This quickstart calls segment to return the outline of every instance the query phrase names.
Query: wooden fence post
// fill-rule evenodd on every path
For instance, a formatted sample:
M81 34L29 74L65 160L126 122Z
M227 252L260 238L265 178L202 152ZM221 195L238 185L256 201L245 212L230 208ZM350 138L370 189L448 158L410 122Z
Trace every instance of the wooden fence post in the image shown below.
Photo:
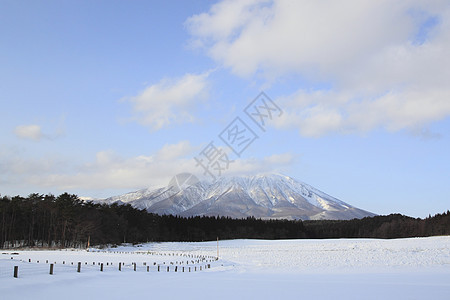
M149 266L147 266L147 272L149 272Z
M136 265L138 264L134 263L134 271L136 271Z
M158 264L158 272L160 272L160 266Z
M121 271L121 267L122 263L120 261L119 263L119 271Z
M167 272L169 272L169 268L171 267L167 266Z
M14 276L13 274L14 278L18 278L18 266L14 266Z
M52 264L50 264L50 269L49 274L52 275L53 275L53 271L54 265Z
M80 273L81 271L81 262L78 262L77 272Z
M100 267L100 271L103 272L103 263L101 263Z

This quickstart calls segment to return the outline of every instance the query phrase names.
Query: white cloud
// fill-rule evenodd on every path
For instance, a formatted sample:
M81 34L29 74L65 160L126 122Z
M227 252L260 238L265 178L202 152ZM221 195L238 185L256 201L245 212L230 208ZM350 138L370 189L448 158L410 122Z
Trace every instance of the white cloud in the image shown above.
M254 175L264 173L285 173L289 171L294 162L294 156L289 153L284 153L282 154L276 154L258 159L254 158L244 159L238 159L233 162L230 166L229 170L225 174L225 176L236 175Z
M260 69L264 71L295 71L312 68L327 72L340 65L347 65L348 61L360 57L364 59L373 52L409 35L414 28L413 22L407 15L408 2L394 3L390 1L314 1L268 1L264 0L246 1L227 0L214 5L209 12L191 17L186 23L195 39L202 41L211 56L240 75L251 75Z
M163 79L158 83L150 86L136 96L125 99L132 103L135 115L134 118L140 123L149 127L153 130L158 130L168 126L174 123L181 123L192 122L194 118L192 111L198 103L206 99L208 91L208 84L207 80L209 72L201 74L187 74L178 79Z
M9 145L3 145L0 148L0 190L2 190L2 194L6 194L10 195L21 194L29 192L38 192L37 190L33 190L32 179L36 178L57 172L65 173L70 167L70 160L55 154L37 158L30 155L23 148Z
M182 141L176 144L167 144L153 154L130 157L123 157L112 151L99 151L90 162L78 165L60 158L51 157L46 159L25 159L22 155L16 154L12 151L1 153L0 166L0 187L3 183L21 190L26 190L33 186L35 192L40 190L57 192L66 191L77 193L77 191L92 191L92 195L104 194L106 190L113 194L117 191L130 191L148 187L159 187L166 186L174 175L187 172L195 174L199 178L210 179L201 167L196 165L194 156L198 156L203 147L191 145L188 141ZM294 157L288 153L257 159L235 159L226 170L221 175L225 176L271 172L284 172L292 165Z
M36 141L47 140L54 140L61 137L65 135L64 116L59 118L58 123L51 124L54 130L54 133L44 133L41 126L36 124L22 125L16 126L14 130L14 134L19 138L24 139Z
M183 141L176 144L167 144L162 147L155 155L156 159L164 161L167 161L179 158L180 157L184 157L190 154L192 154L196 147L194 147L187 141Z
M173 175L191 170L195 168L195 163L190 156L196 148L186 141L180 143L164 146L154 154L148 155L141 155L133 157L123 157L111 150L96 152L95 160L78 167L75 171L68 173L54 172L45 176L34 176L30 179L32 183L39 186L49 186L64 190L83 189L97 190L102 189L128 189L132 190L147 187L163 186L167 184Z
M37 141L41 140L44 136L42 132L41 127L38 125L20 125L15 128L14 132L17 137L24 139L28 139L32 140Z
M450 116L450 15L448 1L430 1L410 0L393 2L388 0L376 1L367 0L359 1L308 1L266 0L242 1L226 0L213 5L209 12L193 16L186 21L194 43L203 47L212 58L239 76L247 78L262 74L267 80L299 75L313 83L315 91L299 88L297 94L285 96L282 103L285 114L277 124L281 126L296 126L304 136L317 136L331 132L359 132L381 127L392 131L406 129L419 132L430 123ZM425 28L426 21L433 19L433 26Z
M317 92L299 91L294 95L277 100L283 108L285 113L279 118L273 120L276 127L283 128L296 127L303 136L316 137L333 132L346 134L351 133L366 132L378 128L383 128L389 131L396 131L405 129L416 133L421 136L420 132L430 134L426 127L430 122L441 120L450 115L450 89L431 89L415 90L411 88L403 91L389 92L374 99L366 98L353 100L354 94L350 91L339 91Z
M229 148L224 148L218 147L228 154L230 161L228 168L226 168L226 163L224 162L219 163L220 167L224 169L220 175L216 169L219 166L215 165L210 165L210 170L213 175L217 177L224 176L238 176L245 175L243 176L254 175L264 173L284 173L289 171L294 162L294 156L290 153L275 154L260 158L247 158L243 159L239 158L235 159L234 156ZM211 176L205 173L201 166L197 166L190 171L198 177L208 180L211 180Z

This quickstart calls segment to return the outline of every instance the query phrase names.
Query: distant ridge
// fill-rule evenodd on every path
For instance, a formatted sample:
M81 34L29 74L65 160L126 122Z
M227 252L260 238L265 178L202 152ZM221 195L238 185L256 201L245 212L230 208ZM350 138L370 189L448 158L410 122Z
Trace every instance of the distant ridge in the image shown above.
M263 174L265 175L247 176L223 177L214 182L200 181L181 190L167 187L156 189L144 189L118 196L111 197L97 202L110 203L129 204L136 208L142 209L161 215L166 214L177 215L186 217L193 216L226 216L234 218L242 218L250 216L265 219L300 219L305 220L334 219L343 220L375 216L375 214L355 207L318 190L311 186L287 176L279 174Z

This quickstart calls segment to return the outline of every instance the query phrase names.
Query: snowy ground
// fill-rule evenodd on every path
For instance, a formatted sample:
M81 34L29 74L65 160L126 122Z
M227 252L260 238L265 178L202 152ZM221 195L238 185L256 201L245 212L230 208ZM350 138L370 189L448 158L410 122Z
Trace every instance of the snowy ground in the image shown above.
M286 240L280 241L242 240L220 241L219 261L210 261L216 254L216 242L192 243L148 243L139 247L123 246L114 249L83 251L4 251L0 256L0 299L122 299L140 297L171 299L267 299L277 297L301 298L312 297L322 299L336 298L343 299L450 299L450 237L433 237L426 238L387 240L352 239L332 240ZM19 278L13 278L13 266L19 266ZM54 263L54 275L49 275L49 263ZM78 262L82 262L81 273L76 272ZM123 264L122 271L118 271L119 262ZM104 264L102 273L98 263ZM136 262L136 272L132 264ZM212 267L205 270L208 263ZM160 272L156 271L159 264Z

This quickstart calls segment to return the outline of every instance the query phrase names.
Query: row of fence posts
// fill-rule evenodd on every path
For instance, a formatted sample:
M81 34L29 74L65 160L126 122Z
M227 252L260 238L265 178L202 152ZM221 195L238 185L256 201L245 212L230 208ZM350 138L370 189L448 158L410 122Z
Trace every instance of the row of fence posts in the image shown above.
M204 262L211 262L215 260L217 260L217 258L214 258L208 259L204 257L204 258L196 260L192 260L190 261L192 264ZM182 264L185 262L183 261L176 261L175 264ZM109 264L113 265L112 261L111 263L107 262L107 267ZM28 259L28 262L30 263L33 261L30 259ZM168 262L169 263L174 266L174 262ZM48 264L50 260L46 260L46 264ZM66 261L62 261L63 266L64 265ZM187 259L186 264L189 264L189 260L188 261ZM144 266L146 265L146 262L143 262ZM40 261L38 260L35 262L39 263ZM71 262L71 265L73 265L73 262ZM93 265L95 265L95 262L93 262ZM98 265L100 265L100 262L98 262ZM156 262L154 262L154 265L156 265ZM12 256L11 259L14 259ZM166 262L163 262L164 265ZM87 261L85 264L87 265ZM56 262L53 263L56 264Z
M162 253L158 255L181 256L193 258L202 258L201 261L205 261L208 258L212 259L217 260L217 258L210 256L195 255L187 254L183 254L181 255L173 253L163 254ZM14 278L18 278L18 266L14 266L14 272L13 274ZM51 262L50 267L49 275L53 275L54 268L54 264ZM81 271L81 262L78 262L77 271L79 274ZM98 263L100 266L100 271L104 272L103 271L103 263ZM135 272L138 264L133 263L133 268ZM191 261L194 265L196 262L200 264L200 259L195 261ZM204 269L210 268L210 264L206 264ZM119 272L122 268L122 264L120 261L119 266ZM157 271L160 272L160 265L157 266ZM175 266L175 272L179 271L178 270L178 266ZM182 272L186 271L184 265L182 268ZM170 270L169 266L167 266L167 272L171 271ZM187 267L189 272L191 272L191 267ZM197 271L197 267L195 266L193 271ZM147 266L147 272L149 272L149 266ZM117 253L128 253L126 252L114 252ZM199 266L200 271L202 270L202 266ZM31 263L31 258L27 261ZM49 262L47 259L46 261L47 265ZM189 261L186 261L186 264L189 264ZM144 261L143 265L146 266L146 264ZM141 252L142 254L146 254L145 252ZM64 260L61 264L65 264ZM173 261L169 263L173 265ZM157 254L156 252L151 254ZM184 263L181 260L180 263ZM39 260L36 262L39 263ZM95 265L95 262L92 263ZM156 265L156 262L153 264ZM149 253L151 252L147 252L147 254ZM73 265L73 261L71 264ZM87 265L87 261L85 264ZM10 258L13 259L13 257ZM162 263L165 264L165 262ZM106 264L109 265L109 263ZM110 264L113 265L113 263Z
M18 266L14 266L14 271L13 276L14 278L18 278L18 274L19 268ZM54 264L52 263L51 262L50 267L49 274L52 275L54 274ZM81 271L81 262L78 262L77 271L79 274ZM103 272L103 268L104 264L102 262L100 265L100 271ZM210 264L204 265L204 269L210 269ZM136 263L133 263L133 268L135 272L137 270ZM119 263L119 271L123 270L122 269L122 263ZM157 266L157 271L160 272L161 270L160 265ZM174 272L178 272L178 266L175 266ZM197 270L197 266L193 266L194 272L198 271ZM191 272L191 267L186 267L189 273L190 272ZM148 266L147 265L146 270L148 272L150 271L150 267ZM183 273L184 272L185 272L185 266L181 267ZM167 272L170 272L170 268L171 267L167 266ZM202 271L202 266L199 266L199 270Z
M188 254L168 253L161 253L148 251L144 252L137 251L137 252L117 251L107 251L108 253L123 254L136 254L149 255L168 256L180 256L194 258L212 259L216 258L215 256L201 255ZM105 251L92 251L95 252L107 252Z

